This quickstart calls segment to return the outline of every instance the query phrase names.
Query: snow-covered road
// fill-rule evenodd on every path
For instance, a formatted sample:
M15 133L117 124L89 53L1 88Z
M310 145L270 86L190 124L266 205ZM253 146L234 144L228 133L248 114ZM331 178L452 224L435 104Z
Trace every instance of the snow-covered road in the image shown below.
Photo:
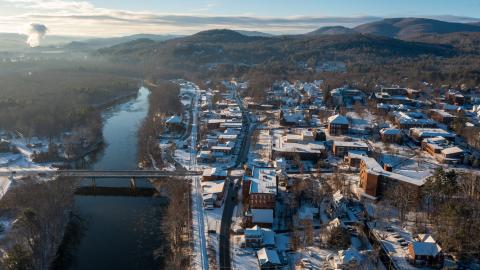
M206 224L205 219L203 204L202 189L200 183L200 176L193 177L191 196L192 194L192 215L194 243L194 252L193 269L202 269L204 270L209 269L209 263L207 251L207 245L205 225ZM198 132L199 103L200 91L197 85L190 84L182 87L190 87L194 88L194 95L192 107L192 123L190 141L190 158L188 166L190 170L197 170L196 151Z

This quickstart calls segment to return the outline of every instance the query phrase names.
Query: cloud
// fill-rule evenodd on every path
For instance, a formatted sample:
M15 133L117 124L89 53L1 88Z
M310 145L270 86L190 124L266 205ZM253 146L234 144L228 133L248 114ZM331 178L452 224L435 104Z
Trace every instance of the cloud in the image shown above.
M57 35L116 36L138 33L167 33L188 34L212 28L230 28L261 31L280 34L297 33L303 33L323 26L336 25L351 27L364 23L375 21L382 18L371 16L349 17L316 17L308 16L276 17L261 17L252 15L238 16L223 16L192 14L166 14L144 11L145 12L111 9L99 8L86 1L48 0L0 0L0 2L21 10L18 14L7 16L0 16L0 31L13 32L17 26L22 24L26 21L41 21L49 26L49 33ZM443 16L451 21L460 20L473 22L474 18ZM218 4L212 1L204 9L209 9Z
M31 47L35 47L39 46L41 41L45 36L48 30L48 29L45 25L36 23L33 23L28 26L27 32L28 36L26 43Z

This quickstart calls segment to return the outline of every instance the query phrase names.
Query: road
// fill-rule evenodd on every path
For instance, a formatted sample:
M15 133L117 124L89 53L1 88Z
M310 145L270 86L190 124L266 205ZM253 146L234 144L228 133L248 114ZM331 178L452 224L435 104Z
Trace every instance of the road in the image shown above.
M232 217L235 206L237 190L234 186L235 186L232 179L225 184L228 184L227 197L226 195L224 206L221 223L219 239L219 259L220 269L231 269L230 243L230 230Z
M204 213L202 191L200 183L200 176L194 176L192 180L192 189L191 193L192 197L192 217L194 236L194 247L195 259L194 261L195 269L209 270L209 263L207 249L207 245L205 225L205 217ZM197 86L194 86L197 90L192 100L190 138L190 157L189 170L197 171L196 149L198 134L199 94L199 90Z
M232 181L229 185L222 215L221 226L219 240L219 249L220 269L231 269L230 242L230 230L233 213L236 203L237 188L234 188L235 184ZM245 132L241 145L240 151L237 157L235 164L231 169L241 167L243 163L247 160L249 151L252 132L255 128L255 124L252 124L252 120L248 112L244 107L237 90L236 89L235 97L242 112L244 127L243 131Z

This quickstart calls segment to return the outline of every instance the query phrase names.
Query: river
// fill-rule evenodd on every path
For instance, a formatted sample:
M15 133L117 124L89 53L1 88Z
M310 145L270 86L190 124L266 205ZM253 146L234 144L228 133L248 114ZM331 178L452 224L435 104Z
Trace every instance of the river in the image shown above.
M127 269L131 270L140 269L159 269L161 262L153 256L155 249L162 247L161 220L166 201L157 197L98 196L85 196L75 195L75 211L82 221L81 236L76 239L74 245L62 245L63 250L56 268L61 269L93 270L98 269ZM140 123L147 116L149 90L142 87L139 91L137 97L125 103L114 106L103 113L104 123L103 132L105 143L105 147L96 157L91 167L95 169L137 169L137 139L136 134ZM97 186L120 187L129 187L129 180L113 181L114 179L96 179ZM91 184L91 180L85 179L82 184L86 185ZM149 183L141 182L139 186L149 186ZM66 238L70 237L67 232Z

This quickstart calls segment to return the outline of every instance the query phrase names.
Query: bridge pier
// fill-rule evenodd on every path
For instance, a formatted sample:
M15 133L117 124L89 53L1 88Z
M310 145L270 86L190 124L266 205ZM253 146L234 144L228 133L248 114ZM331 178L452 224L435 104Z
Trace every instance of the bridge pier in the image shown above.
M96 187L96 181L95 177L92 177L92 184L93 190L95 193Z
M137 189L136 188L136 181L135 177L132 177L130 180L130 188L133 190Z

